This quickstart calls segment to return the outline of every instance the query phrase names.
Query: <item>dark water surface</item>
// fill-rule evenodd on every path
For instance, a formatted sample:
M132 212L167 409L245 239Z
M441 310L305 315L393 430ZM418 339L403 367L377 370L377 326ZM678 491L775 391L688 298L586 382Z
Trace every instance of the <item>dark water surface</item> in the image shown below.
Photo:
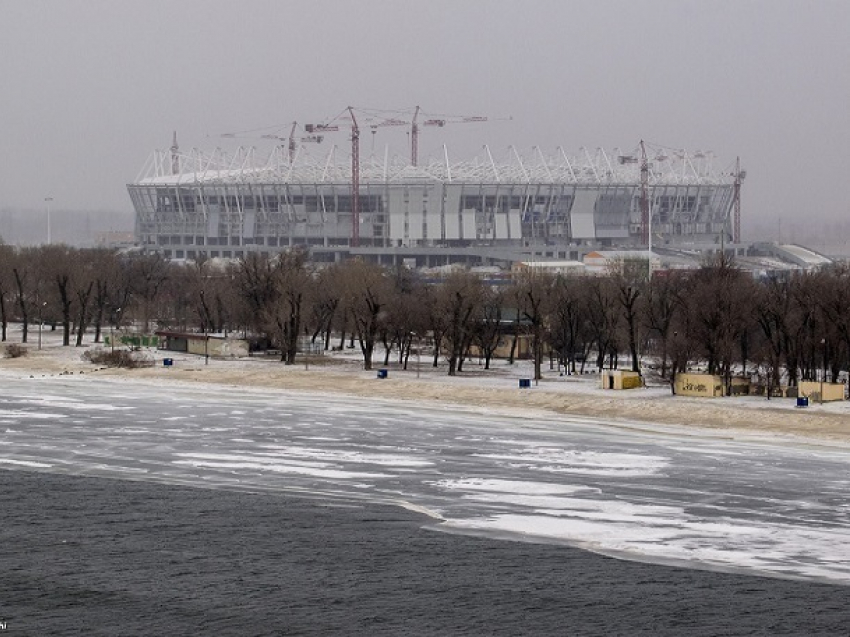
M421 527L430 521L402 509L376 505L340 506L312 499L18 471L0 471L0 637L62 635L348 635L849 635L850 627L849 587L683 569L621 561L562 546L513 542L439 533Z

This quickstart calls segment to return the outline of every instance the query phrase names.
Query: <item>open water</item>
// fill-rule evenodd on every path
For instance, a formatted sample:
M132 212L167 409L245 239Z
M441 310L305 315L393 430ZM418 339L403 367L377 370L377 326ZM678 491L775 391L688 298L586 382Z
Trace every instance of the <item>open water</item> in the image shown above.
M427 528L433 521L400 508L372 504L356 505L282 495L182 487L154 483L0 470L0 637L64 635L108 636L159 635L345 635L604 635L608 636L843 635L850 633L850 587L621 561L561 545L536 544L443 533Z

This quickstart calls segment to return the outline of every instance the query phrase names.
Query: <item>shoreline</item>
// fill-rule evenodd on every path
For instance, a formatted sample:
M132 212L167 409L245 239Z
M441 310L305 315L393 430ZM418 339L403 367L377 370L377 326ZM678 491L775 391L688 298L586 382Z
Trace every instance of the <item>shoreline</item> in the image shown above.
M620 391L598 389L595 374L565 377L549 371L539 383L525 389L518 388L517 379L530 372L529 361L518 361L513 367L497 361L493 370L479 372L476 365L452 378L441 368L435 371L429 362L418 370L410 363L406 371L391 363L386 379L376 379L376 370L384 366L375 364L373 371L362 370L362 361L352 357L340 358L330 355L316 357L304 365L285 365L270 358L212 359L206 365L202 357L151 349L154 367L133 369L100 367L82 359L82 354L90 347L65 347L53 342L39 350L31 348L25 357L0 359L0 372L34 377L80 375L90 378L136 379L152 385L166 385L173 382L214 384L232 388L246 387L259 390L282 389L320 394L330 393L382 399L425 402L434 405L490 410L515 416L535 412L536 416L587 417L610 420L611 424L666 425L740 435L779 436L850 447L850 401L796 408L792 399L771 399L754 396L718 398L699 398L672 396L667 385ZM163 357L174 358L172 368L160 365Z
M136 379L152 386L173 383L204 383L233 388L274 389L339 394L398 401L417 401L449 408L484 409L516 416L535 412L535 416L584 417L609 420L613 424L673 426L733 435L782 437L850 447L850 400L796 409L793 399L771 399L753 396L717 398L674 397L666 385L619 391L598 389L595 373L582 376L560 376L555 372L544 373L544 379L526 389L520 389L516 380L531 372L529 361L519 361L511 367L498 360L492 370L478 372L476 364L452 378L441 368L435 371L429 362L418 370L410 363L406 371L390 363L386 380L376 378L376 370L385 368L377 363L371 371L362 370L362 360L327 355L313 358L306 364L286 366L276 360L264 358L234 359L210 359L207 365L202 357L151 349L155 366L135 369L105 368L81 359L88 347L65 347L53 342L38 351L31 347L25 357L0 359L0 373L34 378L84 374L87 378ZM174 366L163 367L161 358L172 357Z

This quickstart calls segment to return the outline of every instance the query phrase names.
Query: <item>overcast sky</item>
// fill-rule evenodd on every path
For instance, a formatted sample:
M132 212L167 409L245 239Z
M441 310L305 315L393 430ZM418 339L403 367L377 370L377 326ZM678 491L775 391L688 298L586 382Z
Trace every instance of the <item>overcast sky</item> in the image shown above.
M445 142L456 159L472 158L486 144L503 157L511 144L526 153L533 147L634 149L641 139L669 147L714 151L721 167L731 167L737 155L748 172L743 193L745 223L782 218L836 219L850 215L845 186L850 145L850 5L847 0L523 0L239 0L0 0L0 208L42 208L45 196L54 198L53 208L132 210L124 184L134 180L153 149L170 147L172 130L177 130L182 149L222 146L221 134L276 126L284 135L290 121L317 122L340 113L347 105L386 109L420 106L427 112L508 118L423 131L420 146L424 155L436 153ZM404 137L385 128L374 137L379 151L389 142L397 154L406 154ZM369 154L373 141L365 134L363 153ZM344 134L334 140L345 148ZM243 140L262 147L262 140Z

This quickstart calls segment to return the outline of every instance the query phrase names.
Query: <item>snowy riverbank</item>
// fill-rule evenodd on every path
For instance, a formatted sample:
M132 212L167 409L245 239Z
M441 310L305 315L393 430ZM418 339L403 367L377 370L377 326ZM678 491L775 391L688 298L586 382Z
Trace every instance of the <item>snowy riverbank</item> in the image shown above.
M375 369L367 372L354 351L312 357L309 362L287 367L271 356L221 360L154 350L148 350L155 366L141 369L109 369L86 362L81 356L91 347L62 347L59 332L45 332L42 336L42 348L38 349L35 335L31 333L26 357L0 359L0 374L38 377L68 374L85 375L95 381L101 378L129 380L162 387L178 382L219 384L231 388L284 389L318 393L339 393L393 400L421 401L511 414L526 413L541 416L581 415L602 418L613 424L653 423L725 430L732 436L773 436L813 439L821 443L850 444L850 400L798 408L794 399L768 399L758 396L719 398L695 398L672 396L666 384L625 391L601 390L596 375L564 376L544 365L543 379L527 388L519 388L519 379L532 377L531 362L520 361L513 365L494 360L492 370L484 370L477 360L467 362L464 372L455 377L448 377L444 365L434 370L430 358L410 359L407 371L392 363L386 367L388 378L378 379L376 370L385 367L375 363ZM174 360L171 366L162 365L164 357Z

